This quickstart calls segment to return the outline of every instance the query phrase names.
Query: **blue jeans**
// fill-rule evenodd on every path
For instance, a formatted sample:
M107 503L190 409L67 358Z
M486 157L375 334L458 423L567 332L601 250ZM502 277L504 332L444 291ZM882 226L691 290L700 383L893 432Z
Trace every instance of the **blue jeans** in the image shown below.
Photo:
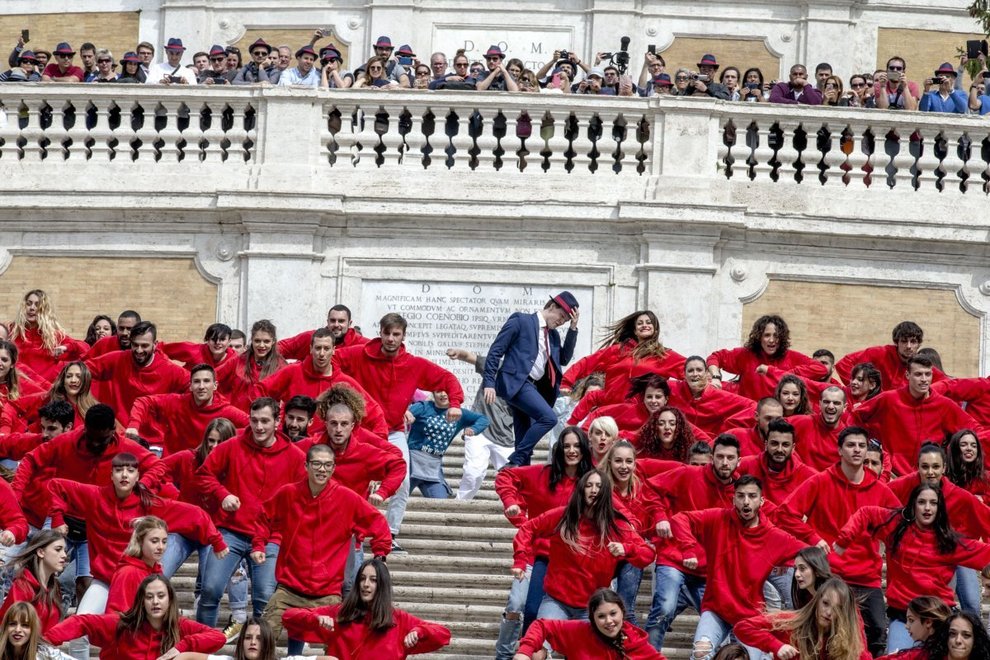
M646 627L651 646L658 650L662 649L665 636L675 619L686 607L690 606L700 611L705 588L704 578L684 573L673 567L657 564L655 568L653 597L650 611L647 618Z
M199 622L212 627L216 626L219 604L229 580L237 568L242 559L248 559L247 564L251 579L253 616L261 616L271 595L276 587L275 568L278 552L278 545L273 543L266 544L266 557L264 563L256 564L250 557L252 546L250 537L221 527L220 532L230 551L224 558L219 559L211 553L207 557L204 580L196 617Z
M416 478L411 477L409 488L411 493L418 487L421 491L424 497L434 499L450 499L451 491L446 482L434 482L426 481Z
M498 638L496 644L496 660L512 660L517 648L523 625L523 612L529 587L530 577L532 566L527 566L525 577L521 580L513 579L506 607L501 619Z
M409 454L408 445L405 433L400 431L391 431L388 437L388 441L400 449L406 464L406 475L398 490L388 499L386 514L386 518L393 537L398 536L402 520L404 516L410 491L409 466Z
M512 411L515 437L515 450L509 457L509 464L515 466L529 465L534 449L543 436L552 430L558 421L552 408L538 391L532 382L526 380L516 395L507 401Z
M616 579L616 590L624 602L626 610L625 620L635 625L639 626L635 611L637 597L642 580L644 570L636 567L627 562L621 562L619 566L618 573Z
M905 622L895 619L890 619L888 626L886 652L889 655L903 649L908 649L914 646L915 642L908 632Z
M978 572L974 569L969 568L962 566L957 566L956 573L956 591L959 608L964 611L969 612L978 617L982 617L981 609L982 593L981 583Z
M791 596L791 587L793 580L793 568L780 567L774 569L764 585L764 595L767 609L785 609L789 610L794 609Z
M588 620L587 606L575 607L567 605L555 599L549 595L545 595L539 609L537 618L551 620Z
M701 614L694 638L695 650L700 643L709 642L710 648L705 651L705 656L693 654L693 658L697 660L711 660L716 655L718 650L730 635L733 627L716 614L710 611L705 611ZM744 645L748 652L751 660L761 660L763 652L755 648Z
M539 557L534 560L531 572L524 610L524 617L522 634L524 634L532 622L538 617L538 613L545 595L544 588L544 580L546 575L548 564L548 559L544 557Z
M363 549L363 545L357 545L357 539L352 536L349 553L345 566L344 576L342 586L342 594L346 595L356 582L359 570L364 558Z

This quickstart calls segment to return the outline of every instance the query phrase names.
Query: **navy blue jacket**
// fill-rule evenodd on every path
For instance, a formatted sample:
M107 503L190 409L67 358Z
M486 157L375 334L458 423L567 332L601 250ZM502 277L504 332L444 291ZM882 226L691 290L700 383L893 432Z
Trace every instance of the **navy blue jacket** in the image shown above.
M527 314L516 312L510 316L495 339L487 354L483 377L483 387L494 387L499 396L507 400L515 396L528 378L539 353L538 341L542 340L537 313ZM554 330L548 332L550 352L549 358L558 377L553 388L541 388L541 393L551 405L558 396L563 372L561 367L569 363L573 355L577 337L577 330L569 328L562 347L558 331Z

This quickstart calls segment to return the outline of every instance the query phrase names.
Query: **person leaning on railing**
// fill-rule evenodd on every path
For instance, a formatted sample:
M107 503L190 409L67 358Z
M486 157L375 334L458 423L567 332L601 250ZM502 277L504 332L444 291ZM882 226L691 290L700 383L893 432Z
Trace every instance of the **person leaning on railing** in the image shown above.
M950 62L943 62L932 77L925 80L926 91L920 101L919 110L923 112L941 112L959 114L967 114L968 106L968 100L965 92L955 88L958 74Z
M868 82L865 74L855 74L850 77L849 82L850 89L838 102L838 106L845 107L876 108L876 101L873 91L873 86Z
M903 58L896 56L888 60L885 71L877 71L875 78L875 94L877 107L881 109L890 109L917 110L920 97L919 89L916 83L905 78L906 72L906 63Z
M8 70L0 74L0 82L36 82L40 80L41 76L37 69L38 61L34 53L30 50L21 50L19 52L17 65Z
M985 55L980 54L980 61L982 66L981 70L974 78L969 90L969 108L973 113L977 113L982 116L990 112L990 97L986 93L986 88L985 83L988 70Z
M821 105L823 97L820 91L808 82L807 68L802 64L795 64L790 69L788 82L779 82L772 87L769 99L770 103L788 104Z

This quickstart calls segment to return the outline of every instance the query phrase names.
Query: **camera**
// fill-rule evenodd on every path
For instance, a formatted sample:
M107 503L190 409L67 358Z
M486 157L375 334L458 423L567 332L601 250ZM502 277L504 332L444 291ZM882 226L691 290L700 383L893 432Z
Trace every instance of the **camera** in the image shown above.
M711 81L711 79L708 75L698 74L690 74L689 79L693 82L698 82L707 83Z
M933 82L937 83L938 84L942 84L946 82L948 77L944 76L937 76L933 78Z
M560 53L560 59L562 60L569 61L570 59L570 52L566 50L561 50Z
M168 76L169 82L175 84L180 84L184 81L183 77L179 76L170 76L172 75Z
M625 36L620 39L620 51L601 54L603 60L608 59L610 64L616 68L621 76L626 74L630 58L628 51L630 40L629 36Z
M745 83L745 88L750 89L758 89L760 88L760 84L758 83Z

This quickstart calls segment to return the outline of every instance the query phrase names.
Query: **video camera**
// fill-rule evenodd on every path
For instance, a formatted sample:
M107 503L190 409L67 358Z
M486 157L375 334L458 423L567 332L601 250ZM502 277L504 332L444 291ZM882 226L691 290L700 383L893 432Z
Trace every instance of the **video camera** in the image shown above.
M629 36L623 36L620 41L620 51L614 52L602 53L602 59L605 60L607 59L611 65L615 66L620 75L625 75L627 71L630 59L628 51L630 40Z

